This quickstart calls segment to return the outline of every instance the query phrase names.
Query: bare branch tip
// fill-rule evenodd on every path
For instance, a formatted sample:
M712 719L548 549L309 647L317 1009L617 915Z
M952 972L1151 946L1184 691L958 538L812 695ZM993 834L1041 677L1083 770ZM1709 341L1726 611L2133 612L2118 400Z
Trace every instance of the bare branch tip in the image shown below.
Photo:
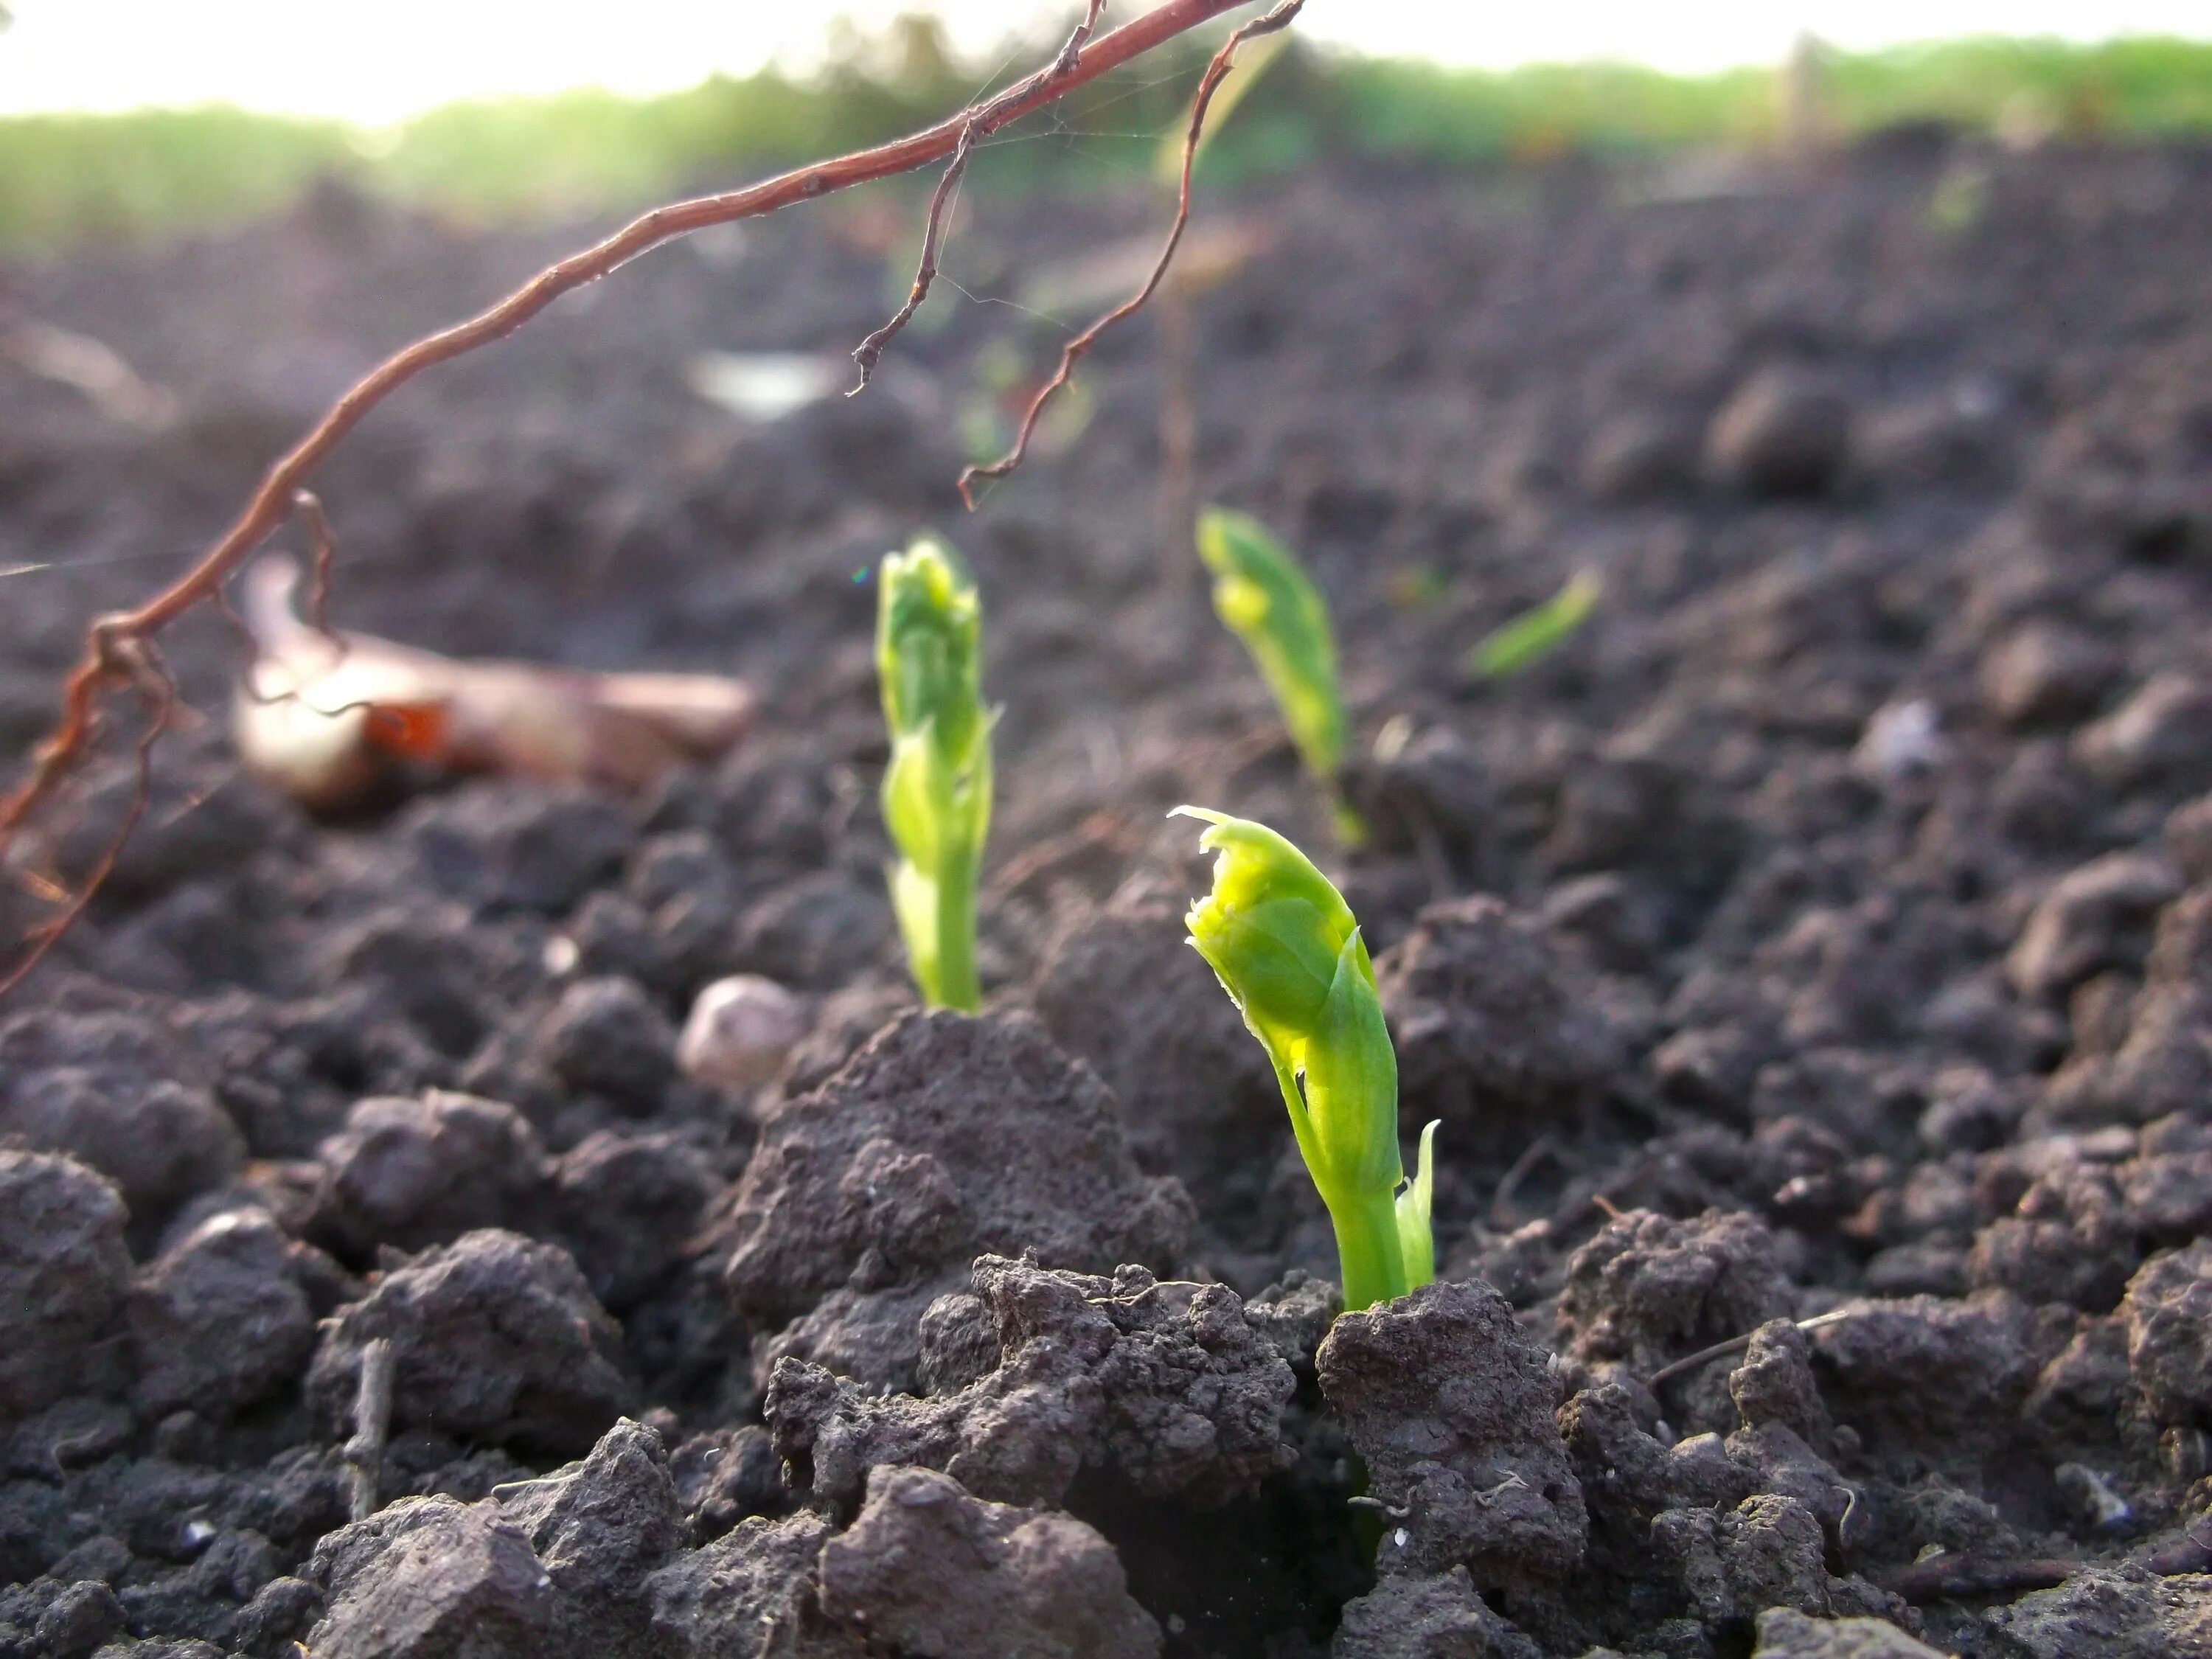
M1166 0L1107 34L1096 34L1105 0L1086 0L1083 21L1052 61L1003 93L914 134L726 191L663 204L641 214L597 243L555 261L482 312L416 340L361 377L272 466L237 519L187 572L132 611L103 617L88 628L81 656L63 681L60 714L24 778L0 801L0 856L38 811L51 807L89 757L104 726L105 703L111 694L135 687L157 701L138 744L142 775L149 775L152 746L168 725L177 691L157 659L137 650L179 617L218 595L222 584L295 514L305 520L315 553L316 581L308 609L318 629L331 632L322 609L336 548L325 513L304 481L372 410L420 374L510 335L564 294L611 274L644 252L679 234L773 213L783 207L944 161L913 295L876 348L896 333L928 292L948 202L976 140L1234 8L1243 0ZM1187 186L1176 228L1152 280L1135 300L1103 319L1063 358L1063 372L1038 396L1017 447L1003 462L963 474L958 489L971 512L975 478L1006 477L1018 462L1036 416L1097 331L1141 305L1158 283L1188 212ZM21 981L88 902L121 850L118 836L68 910L22 959L0 974L0 997ZM1280 0L1273 10L1230 39L1280 27L1299 10L1304 0ZM122 827L126 838L143 809L143 799ZM859 391L867 386L873 360L862 363Z

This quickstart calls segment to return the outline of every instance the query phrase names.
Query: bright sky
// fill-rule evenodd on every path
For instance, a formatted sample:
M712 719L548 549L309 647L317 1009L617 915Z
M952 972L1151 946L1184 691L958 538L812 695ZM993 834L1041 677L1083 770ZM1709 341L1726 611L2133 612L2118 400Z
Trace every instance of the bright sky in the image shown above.
M0 36L0 114L54 109L104 110L225 101L258 110L331 115L379 125L457 98L538 94L595 83L634 94L681 88L716 70L745 72L776 58L803 65L817 51L835 15L875 27L917 0L832 0L774 5L764 0L6 0L15 22ZM1635 59L1682 71L1777 60L1802 30L1853 49L1973 33L2049 34L2084 40L2140 32L2212 38L2212 0L1566 0L1501 5L1446 0L1310 0L1300 32L1376 53L1419 54L1485 66L1601 57ZM934 0L962 46L982 52L1029 20L1073 16L1076 0ZM1140 11L1149 0L1108 0L1109 20Z

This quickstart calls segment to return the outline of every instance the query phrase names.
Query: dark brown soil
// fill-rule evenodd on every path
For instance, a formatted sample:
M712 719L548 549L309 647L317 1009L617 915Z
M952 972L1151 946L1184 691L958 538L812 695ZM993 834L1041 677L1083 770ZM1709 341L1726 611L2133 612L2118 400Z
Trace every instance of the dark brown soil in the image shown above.
M1336 609L1375 848L1330 863L1368 931L1402 1059L1406 1131L1438 1117L1440 1285L1332 1327L1331 1247L1261 1054L1181 936L1180 906L1206 882L1182 799L1257 817L1322 850L1328 821L1179 544L1160 544L1162 340L1148 321L1108 338L1085 372L1089 425L963 517L951 487L1005 341L1044 362L1058 327L946 291L864 395L749 425L689 389L697 350L846 350L883 318L909 257L836 206L658 252L376 415L320 481L343 540L338 621L444 651L742 673L766 696L763 729L728 761L633 803L483 780L315 823L238 775L220 732L237 646L214 617L179 629L170 654L207 723L167 742L153 811L91 914L0 1015L0 1656L1456 1656L2212 1654L2212 152L1983 152L1918 135L1794 172L1741 165L1452 176L1328 171L1206 204L1265 226L1271 246L1194 301L1200 495L1255 511L1302 549ZM178 401L154 430L0 358L0 566L58 566L0 578L0 754L38 736L83 623L179 568L317 407L385 349L497 294L569 236L469 234L327 193L289 220L154 253L0 269L0 313L96 337ZM983 590L1000 795L982 917L985 1016L913 1012L883 891L870 568L921 527L952 536ZM745 972L801 993L814 1030L760 1091L687 1081L675 1035L703 985ZM1139 198L980 208L947 269L990 298L1158 219ZM1595 617L1553 655L1503 684L1465 667L1475 639L1583 570L1604 583ZM345 1456L364 1352L383 1340L398 1358L380 1514L349 1528ZM61 874L88 866L129 793L113 759L46 853Z

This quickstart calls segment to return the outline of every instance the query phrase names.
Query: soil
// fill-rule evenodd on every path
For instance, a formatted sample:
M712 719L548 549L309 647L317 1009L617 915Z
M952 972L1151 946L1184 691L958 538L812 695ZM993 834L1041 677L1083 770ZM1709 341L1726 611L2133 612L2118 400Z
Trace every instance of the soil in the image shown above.
M1480 176L1327 168L1208 201L1267 236L1192 301L1199 495L1255 511L1301 549L1335 607L1373 845L1342 854L1248 663L1206 611L1188 546L1161 536L1163 339L1147 322L1109 337L1085 370L1088 422L964 517L951 485L1007 342L1041 365L1060 336L1047 319L945 293L862 395L747 422L690 390L697 351L846 351L885 315L912 252L878 234L885 202L833 204L659 252L377 413L320 480L342 540L337 620L440 651L743 674L766 699L760 729L726 761L630 801L492 779L409 790L346 821L314 822L239 774L220 729L239 651L217 617L180 627L169 655L204 721L167 739L150 813L94 908L0 1018L0 1656L723 1658L726 1656L2022 1656L2212 1654L2212 151L1997 150L1923 131L1814 162L1560 166ZM83 623L180 566L313 410L386 349L492 297L575 234L468 231L325 191L286 219L160 250L0 270L0 308L100 341L174 400L167 425L0 362L0 565L56 566L1 578L0 753L34 738ZM1181 935L1181 906L1206 882L1182 799L1263 818L1323 854L1366 928L1401 1056L1406 1133L1437 1118L1438 1285L1333 1324L1332 1247L1259 1051ZM982 907L983 1015L915 1010L885 901L868 569L918 528L951 534L983 591L1000 796ZM1159 216L1149 195L978 204L946 260L970 295L1021 300ZM767 1084L677 1056L695 997L735 974L793 993L805 1033ZM1583 571L1603 584L1594 616L1542 661L1496 683L1466 666L1475 640ZM89 866L131 792L122 757L106 762L42 854L62 876ZM369 1354L392 1356L387 1444L356 1434ZM375 1478L376 1512L349 1524L353 1456Z

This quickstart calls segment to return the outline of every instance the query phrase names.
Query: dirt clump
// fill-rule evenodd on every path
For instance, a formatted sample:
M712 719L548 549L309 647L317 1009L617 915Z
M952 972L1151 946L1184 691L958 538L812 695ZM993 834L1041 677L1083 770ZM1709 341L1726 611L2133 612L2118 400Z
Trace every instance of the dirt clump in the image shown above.
M90 1345L103 1335L124 1304L131 1267L123 1237L127 1212L112 1185L78 1163L52 1155L0 1150L0 1316L7 1340L0 1346L0 1402L10 1416L27 1415L61 1399L77 1386Z
M1610 1223L1576 1252L1567 1265L1566 1284L1557 1307L1563 1335L1574 1353L1590 1359L1626 1359L1646 1369L1759 1327L1790 1310L1795 1295L1777 1265L1771 1236L1753 1217L1709 1212L1686 1223L1649 1212L1632 1212Z
M136 1274L125 1311L137 1370L133 1403L152 1419L185 1408L215 1419L231 1413L299 1377L314 1341L311 1300L295 1272L293 1249L282 1231L265 1213L251 1208L223 1212L200 1224Z
M1871 1618L1815 1619L1793 1608L1776 1607L1759 1614L1753 1659L1936 1659L1940 1651L1886 1621Z
M1706 438L1709 465L1723 481L1754 494L1778 495L1814 495L1826 489L1841 474L1850 455L1851 411L1848 400L1822 378L1790 366L1773 366L1757 372L1735 391L1716 415Z
M805 1512L776 1522L747 1518L721 1539L657 1571L647 1581L654 1632L663 1650L684 1659L720 1659L727 1654L762 1659L784 1650L831 1659L860 1659L867 1651L865 1636L833 1625L821 1609L817 1573L821 1548L834 1529L818 1516Z
M205 1086L204 1063L170 1036L124 1010L75 1013L29 1012L0 1023L0 1132L40 1150L67 1154L112 1179L137 1218L151 1218L228 1179L245 1159L244 1139Z
M1351 737L1342 784L1371 836L1338 841L1251 663L1161 539L1158 340L1109 334L1085 362L1086 423L970 514L951 489L963 437L1000 417L994 359L1025 324L950 289L876 383L773 420L690 391L699 352L837 354L883 320L884 260L851 227L809 210L693 240L427 377L330 457L316 481L343 543L337 625L456 655L743 676L759 719L720 761L674 771L644 796L474 777L316 820L255 786L214 723L163 738L149 809L104 890L0 1014L0 1652L654 1658L973 1650L1018 1629L1041 1652L1968 1658L2203 1647L2204 1482L2212 1475L2203 1253L2212 1230L2211 159L2185 145L1851 145L1786 177L1755 156L1686 181L1665 158L1514 165L1481 176L1321 161L1291 177L1221 182L1278 244L1188 298L1199 498L1249 511L1298 551L1330 604ZM163 245L0 263L0 311L100 341L177 401L163 429L132 427L0 352L0 754L21 767L88 619L143 599L149 550L203 544L313 410L393 344L477 308L587 228L464 231L364 198ZM1182 801L1255 817L1340 881L1373 951L1397 1046L1407 1151L1438 1118L1436 1285L1342 1316L1329 1226L1261 1049L1182 937L1204 883ZM985 597L997 808L981 878L984 1009L917 1008L885 884L869 568L914 532L942 531ZM978 301L1096 252L1145 204L969 192L956 250ZM0 930L33 927L100 856L132 797L133 758L116 732L70 812L0 884ZM1474 642L1560 591L1595 582L1589 615L1507 674L1480 673ZM351 1523L362 1354L388 1338L399 1362L368 1520ZM235 641L193 618L163 635L184 698L219 709L235 688ZM682 1034L747 975L760 1030ZM1957 226L1927 210L1970 171L1981 208Z
M977 1495L1010 1503L1056 1504L1085 1464L1109 1468L1145 1496L1212 1508L1229 1502L1294 1461L1282 1425L1296 1381L1279 1350L1225 1287L1164 1285L1142 1269L1125 1268L1112 1279L1041 1269L1031 1262L984 1256L974 1268L971 1310L941 1303L933 1308L932 1371L945 1378L944 1333L980 1317L995 1330L992 1367L957 1389L923 1399L871 1394L820 1367L786 1358L775 1367L763 1406L777 1451L813 1501L850 1512L872 1468L892 1463L945 1469Z
M1265 1192L1253 1175L1278 1146L1283 1107L1272 1067L1204 962L1185 942L1182 904L1164 899L1137 898L1076 917L1045 946L1044 963L1032 995L1038 1016L1062 1048L1089 1063L1115 1094L1136 1155L1148 1170L1205 1171L1209 1187L1223 1192L1235 1217L1260 1206Z
M1333 1659L1416 1659L1432 1654L1462 1654L1474 1659L1536 1659L1541 1650L1491 1609L1478 1594L1467 1567L1460 1566L1434 1576L1396 1575L1383 1579L1372 1592L1347 1604L1331 1649Z
M371 1097L353 1105L343 1129L319 1149L318 1161L325 1173L309 1231L356 1261L370 1255L380 1243L404 1251L419 1250L479 1228L527 1225L543 1200L547 1175L543 1146L526 1119L502 1103L432 1090L419 1097Z
M823 1546L820 1563L821 1596L825 1613L856 1629L925 1659L949 1659L994 1649L1066 1659L1153 1659L1161 1650L1159 1626L1128 1595L1121 1564L1104 1539L1073 1517L978 1501L955 1481L931 1470L882 1467L871 1473L866 1501L852 1527Z
M1582 1493L1552 1415L1558 1391L1541 1354L1500 1297L1479 1283L1427 1286L1394 1304L1339 1317L1316 1357L1320 1383L1368 1469L1371 1493L1398 1521L1377 1552L1378 1570L1385 1574L1441 1573L1465 1565L1485 1588L1558 1578L1581 1559L1587 1529Z
M977 1255L994 1249L1031 1250L1045 1264L1101 1272L1123 1261L1178 1263L1190 1225L1190 1204L1178 1182L1141 1175L1130 1154L1112 1097L1091 1071L1059 1051L1032 1018L1008 1012L973 1017L935 1011L899 1018L814 1093L786 1100L771 1110L718 1232L731 1242L724 1280L738 1310L764 1324L799 1317L842 1288L865 1298L914 1296L915 1285L948 1287ZM910 1345L896 1363L910 1375L916 1352Z
M554 1450L588 1446L629 1402L634 1387L620 1366L619 1333L565 1251L497 1230L479 1230L390 1270L325 1330L307 1376L307 1395L325 1421L348 1429L364 1346L377 1339L389 1340L395 1348L392 1422Z
M1423 909L1407 937L1380 956L1376 975L1399 1057L1401 1103L1416 1121L1441 1118L1443 1136L1466 1156L1513 1156L1539 1124L1570 1129L1589 1113L1624 1060L1626 1043L1589 985L1580 981L1540 928L1494 899L1474 898Z

